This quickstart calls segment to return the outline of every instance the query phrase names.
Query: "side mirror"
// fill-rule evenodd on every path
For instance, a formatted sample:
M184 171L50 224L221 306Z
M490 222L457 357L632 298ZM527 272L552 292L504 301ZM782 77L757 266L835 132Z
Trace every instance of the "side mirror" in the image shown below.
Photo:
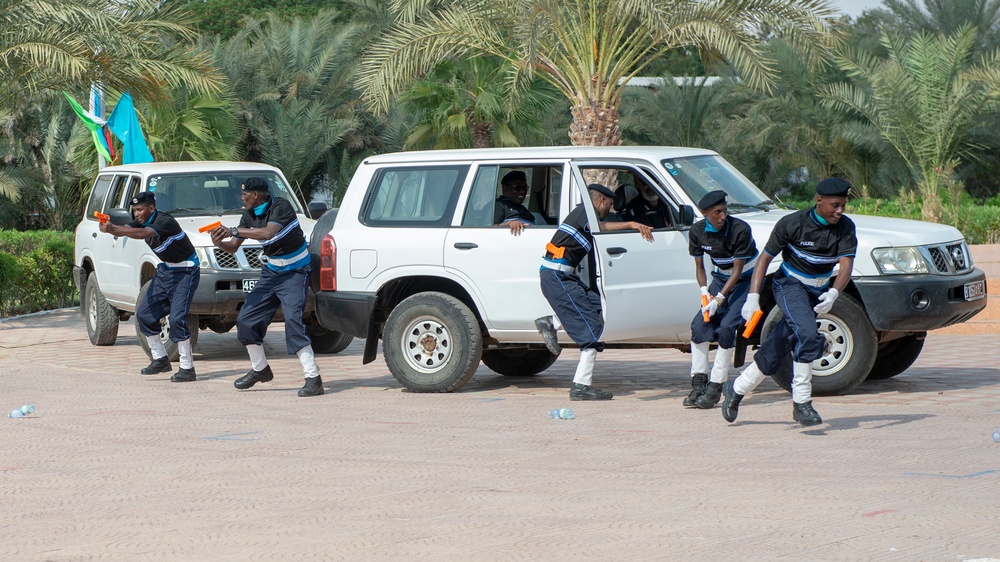
M690 227L695 221L695 213L694 208L688 205L684 205L679 207L679 226L685 226Z
M313 219L318 219L329 209L326 203L322 201L313 201L308 204L308 208L309 216Z
M121 208L113 208L108 210L107 214L110 216L109 222L118 226L125 226L133 220L133 216L129 210Z

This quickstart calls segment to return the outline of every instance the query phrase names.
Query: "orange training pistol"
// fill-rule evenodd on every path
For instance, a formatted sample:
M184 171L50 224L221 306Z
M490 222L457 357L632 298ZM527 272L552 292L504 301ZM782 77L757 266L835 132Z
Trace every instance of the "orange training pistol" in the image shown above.
M94 216L98 219L100 223L107 223L110 219L110 215L102 213L98 211L94 211Z
M198 228L198 233L204 233L215 229L223 225L220 220L215 222Z
M754 312L750 319L746 324L746 327L742 335L745 338L749 338L754 331L763 314L762 310L758 309L758 310Z
M704 293L701 297L702 307L708 306L708 297ZM710 322L710 315L708 311L703 311L703 319L705 323Z

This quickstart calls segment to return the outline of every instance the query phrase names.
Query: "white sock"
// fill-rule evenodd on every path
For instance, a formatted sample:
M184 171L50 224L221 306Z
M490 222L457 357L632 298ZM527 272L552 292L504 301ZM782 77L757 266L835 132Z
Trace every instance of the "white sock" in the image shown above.
M690 346L692 358L691 372L691 376L700 373L707 374L709 370L709 355L710 342L705 342L699 343L691 342Z
M563 326L559 319L557 315L553 315L551 316L553 329L558 332Z
M725 349L719 348L717 350L710 378L710 382L717 383L725 382L728 378L729 370L729 366L732 362L733 357L735 352L734 348Z
M734 392L745 396L755 389L764 379L765 375L760 369L754 360L734 381Z
M295 352L303 368L305 378L311 378L318 377L320 373L316 363L314 353L310 345L308 345Z
M579 362L573 381L575 383L589 386L592 381L593 370L596 358L597 349L591 348L581 350Z
M186 369L193 369L193 352L190 339L177 342L177 346L178 346L180 367Z
M262 345L247 345L246 347L251 361L252 369L259 372L265 369L268 365Z
M156 360L168 356L164 345L160 339L160 334L150 336L146 336L153 360Z
M811 363L793 362L793 378L791 387L792 391L793 402L800 404L807 402L811 400L811 387L812 367Z

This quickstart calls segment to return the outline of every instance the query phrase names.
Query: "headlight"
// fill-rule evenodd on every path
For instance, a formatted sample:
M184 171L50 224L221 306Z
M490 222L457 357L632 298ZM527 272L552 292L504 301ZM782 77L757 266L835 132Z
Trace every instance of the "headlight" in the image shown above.
M199 260L201 269L211 269L212 265L209 259L209 255L207 249L203 247L196 247L195 252Z
M924 258L916 247L900 247L896 248L879 248L872 251L872 256L882 274L905 274L928 273L928 267Z

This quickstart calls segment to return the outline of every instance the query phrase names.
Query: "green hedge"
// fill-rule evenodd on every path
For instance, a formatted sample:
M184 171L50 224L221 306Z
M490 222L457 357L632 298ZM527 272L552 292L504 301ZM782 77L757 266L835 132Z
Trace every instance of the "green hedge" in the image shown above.
M21 232L0 230L0 317L4 317L71 306L79 304L79 296L73 281L72 272L74 257L73 232L41 231Z

